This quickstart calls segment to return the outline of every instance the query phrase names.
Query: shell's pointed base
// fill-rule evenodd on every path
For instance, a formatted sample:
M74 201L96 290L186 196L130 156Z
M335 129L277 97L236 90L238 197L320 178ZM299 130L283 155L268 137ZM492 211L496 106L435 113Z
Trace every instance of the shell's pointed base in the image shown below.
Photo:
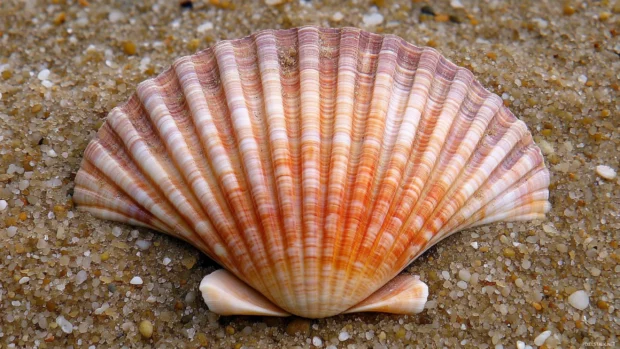
M408 275L399 275L361 302L344 312L345 313L368 312L379 312L410 315L419 313L423 311L428 295L428 287L424 282L420 281L418 276Z
M199 288L210 311L220 315L249 315L272 316L279 316L283 317L291 315L274 304L265 297L253 289L228 271L222 269L214 272L204 277L200 284Z

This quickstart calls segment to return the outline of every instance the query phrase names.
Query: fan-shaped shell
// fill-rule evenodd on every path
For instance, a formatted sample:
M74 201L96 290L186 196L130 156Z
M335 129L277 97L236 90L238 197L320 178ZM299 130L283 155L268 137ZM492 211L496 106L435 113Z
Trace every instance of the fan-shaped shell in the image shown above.
M406 266L429 247L458 230L496 221L542 218L547 210L549 175L540 152L527 129L502 103L502 99L484 89L468 70L456 66L431 48L417 47L396 36L371 34L354 28L333 29L306 27L288 30L266 30L238 40L223 41L194 55L180 58L164 73L140 84L129 101L111 111L96 138L88 146L76 182L74 201L83 209L99 217L148 227L188 241L285 311L305 317L322 317L338 314L359 303L396 276Z

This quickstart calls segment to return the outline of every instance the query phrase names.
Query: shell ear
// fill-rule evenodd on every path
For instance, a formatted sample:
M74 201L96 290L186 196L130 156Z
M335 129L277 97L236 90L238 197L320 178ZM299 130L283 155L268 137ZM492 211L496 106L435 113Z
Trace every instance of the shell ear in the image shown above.
M204 277L200 284L199 288L210 311L220 315L247 315L276 316L285 317L291 315L274 304L265 297L246 284L228 271L222 269L214 272Z
M345 311L344 313L369 312L379 312L410 315L422 312L428 297L428 287L424 282L420 281L418 276L404 274L396 277L375 292L363 301Z

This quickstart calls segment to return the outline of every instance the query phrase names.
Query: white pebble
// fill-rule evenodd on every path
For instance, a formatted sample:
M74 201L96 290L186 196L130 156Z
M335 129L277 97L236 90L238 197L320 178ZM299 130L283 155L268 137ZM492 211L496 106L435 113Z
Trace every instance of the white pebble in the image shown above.
M470 244L473 248L477 250L479 246L478 247L478 242L474 242L470 243Z
M7 234L9 238L11 238L15 236L17 232L17 227L13 226L8 226L10 227L6 228Z
M151 245L151 241L145 240L136 240L136 246L141 250L147 250Z
M344 331L340 333L338 337L339 341L343 342L344 341L348 340L350 337L349 333L346 331Z
M14 164L10 164L8 168L6 173L10 175L11 174L16 173L14 172L18 172L18 167Z
M533 22L537 24L540 29L544 29L548 27L548 24L549 22L541 18L533 18L532 21Z
M95 308L94 314L96 315L100 315L104 313L109 307L109 305L108 303L104 303L102 306L96 309Z
M464 6L461 2L460 0L451 0L450 2L450 6L454 8L459 9L464 8Z
M29 180L21 180L18 185L18 188L22 191L28 188L29 186Z
M114 10L109 13L108 18L110 22L115 23L122 20L125 16L122 12L117 10Z
M581 75L578 77L578 81L583 84L585 84L586 83L588 79L587 76L583 75Z
M548 330L547 330L538 335L535 339L534 342L535 345L540 346L544 344L547 339L551 336L552 332Z
M516 345L517 349L525 349L525 343L521 341L517 341Z
M63 332L68 334L72 333L73 329L73 325L61 315L56 318L56 322L61 328Z
M19 280L19 284L23 284L29 282L30 280L30 278L28 277L23 277Z
M53 83L51 81L47 80L43 80L42 83L43 86L47 88L51 88L53 85Z
M78 272L75 279L75 283L78 285L82 284L85 280L86 281L88 275L86 271L82 270Z
M197 27L197 32L199 33L203 33L214 28L214 26L212 22L208 21L202 24Z
M471 276L470 272L466 269L460 269L458 275L459 279L464 280L462 281L469 282L471 277Z
M604 178L609 180L613 180L616 176L617 175L616 171L612 168L608 166L604 165L600 165L596 167L596 171L598 175Z
M119 228L121 227L115 227L112 229L112 233L115 237L119 237L122 233L121 229Z
M2 211L6 209L8 205L7 203L8 202L4 200L0 200L0 211Z
M522 263L522 268L527 269L529 269L531 266L531 261L527 260L524 260Z
M48 69L44 69L38 73L37 78L42 81L45 80L47 80L50 74L50 71Z
M568 299L569 304L575 308L579 310L583 310L587 308L589 304L589 296L585 291L581 290L579 290L570 295Z
M540 145L539 146L544 155L554 154L555 150L552 144L544 140L542 140L536 144Z
M285 1L283 0L265 0L266 5L271 6L282 4Z
M520 278L519 278L515 280L515 285L519 288L523 288L524 284L523 280Z
M165 266L169 265L171 263L171 259L167 257L165 257L162 262Z
M135 276L130 280L130 284L135 285L141 285L143 284L143 280L139 276Z
M54 151L55 150L50 148L47 152L47 155L51 157L57 157L57 153Z
M323 342L321 338L316 336L312 338L312 344L316 347L321 347L323 344Z
M375 26L380 24L383 22L384 18L380 13L370 13L372 14L367 14L363 16L363 21L365 26Z
M337 22L342 21L340 20L344 19L344 16L340 11L336 11L331 17L331 20Z
M462 289L466 289L468 285L467 286L467 282L463 281L458 281L457 284L458 287Z
M450 280L450 274L446 271L442 271L442 273L441 273L443 278L446 280Z

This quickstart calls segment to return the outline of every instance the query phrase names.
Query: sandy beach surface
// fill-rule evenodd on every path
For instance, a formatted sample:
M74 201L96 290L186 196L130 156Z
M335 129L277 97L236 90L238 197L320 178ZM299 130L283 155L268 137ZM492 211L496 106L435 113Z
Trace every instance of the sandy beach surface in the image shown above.
M338 1L259 1L201 0L191 1L1 0L0 5L0 348L373 348L568 348L619 347L620 326L620 179L613 171L619 171L620 1L515 1L484 0L420 1L412 0ZM159 233L98 219L76 210L72 201L73 181L86 146L113 107L127 100L141 81L156 76L180 56L187 55L223 39L239 38L261 29L294 27L309 24L334 27L353 26L380 33L393 33L417 45L434 47L451 60L473 71L482 84L502 97L513 113L527 123L544 154L552 175L551 196L552 209L545 221L495 224L465 231L442 241L405 269L420 276L429 286L430 295L426 310L417 316L358 314L315 320L288 318L221 317L209 312L197 289L202 277L219 267L189 245Z

